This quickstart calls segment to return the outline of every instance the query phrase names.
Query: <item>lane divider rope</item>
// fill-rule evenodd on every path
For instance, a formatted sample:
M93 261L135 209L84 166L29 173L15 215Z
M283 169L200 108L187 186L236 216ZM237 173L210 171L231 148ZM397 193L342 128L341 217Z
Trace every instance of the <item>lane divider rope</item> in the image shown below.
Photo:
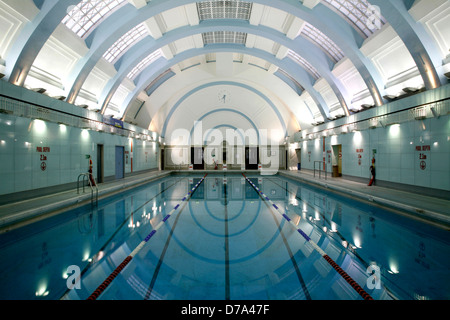
M269 202L276 211L281 214L284 219L289 222L306 241L327 261L350 286L365 300L375 300L355 281L335 262L302 230L298 228L292 220L271 200L248 178L243 174L242 174L249 184L268 202Z
M123 261L108 277L103 283L99 285L97 289L86 299L88 300L96 300L104 291L117 276L139 252L145 245L156 233L161 227L180 206L180 204L177 204L163 219L147 236ZM205 175L187 194L181 201L183 202L187 200L204 180L208 174Z

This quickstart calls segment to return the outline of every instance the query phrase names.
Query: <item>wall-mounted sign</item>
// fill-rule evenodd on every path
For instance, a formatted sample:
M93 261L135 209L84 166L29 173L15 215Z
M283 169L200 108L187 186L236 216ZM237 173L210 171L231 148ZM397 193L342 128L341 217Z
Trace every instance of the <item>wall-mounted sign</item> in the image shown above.
M358 165L361 166L362 162L362 154L364 151L364 149L356 149L358 161Z
M114 118L108 117L103 117L103 122L106 124L111 125L118 128L123 129L123 121Z
M40 153L40 160L41 162L40 167L42 171L46 171L47 165L46 160L47 162L47 157L46 153L50 153L50 147L43 147L39 146L37 147L36 148L36 152Z
M431 151L431 146L429 145L424 145L422 146L416 146L415 150L419 152L419 167L422 171L426 170L427 166L427 162L429 155L429 153L427 152Z

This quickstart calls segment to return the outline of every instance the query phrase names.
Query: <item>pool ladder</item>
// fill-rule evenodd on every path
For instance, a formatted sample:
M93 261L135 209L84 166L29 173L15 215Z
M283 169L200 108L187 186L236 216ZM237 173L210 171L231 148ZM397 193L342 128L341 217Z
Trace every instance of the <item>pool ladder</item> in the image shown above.
M86 180L89 184L91 191L91 204L94 205L98 205L98 189L97 184L94 177L91 178L94 180L94 184L93 186L91 180L89 177L89 173L82 173L78 176L77 183L77 194L81 193L79 192L80 186L79 188L80 179L82 176L83 193L85 193L85 187L86 183L84 181ZM94 196L94 190L95 192L95 199Z
M322 170L325 174L325 180L327 180L327 166L326 162L320 161L314 161L314 179L316 176L316 170L319 172L319 179L321 179L321 176ZM316 164L319 164L317 169L316 168ZM321 169L324 167L326 169Z

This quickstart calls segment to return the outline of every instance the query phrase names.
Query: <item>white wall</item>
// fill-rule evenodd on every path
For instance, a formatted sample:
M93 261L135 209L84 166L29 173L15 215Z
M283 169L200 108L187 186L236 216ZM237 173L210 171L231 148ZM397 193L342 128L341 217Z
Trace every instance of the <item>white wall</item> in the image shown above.
M115 177L115 146L124 146L126 151L131 152L131 141L133 145L133 172L158 168L159 152L159 147L156 143L129 138L122 136L67 126L61 126L56 123L13 116L0 113L0 175L3 181L0 185L0 195L66 184L76 182L79 174L87 172L89 164L86 155L90 155L94 164L93 173L97 178L97 144L104 144L104 178ZM125 164L125 173L131 173L131 161ZM45 171L40 167L45 162ZM43 150L44 146L49 150Z
M449 138L450 126L450 117L446 115L439 118L431 118L407 122L397 125L341 134L330 137L325 137L326 160L328 168L328 172L332 173L333 145L342 145L342 175L365 178L369 180L370 174L369 168L372 160L373 150L376 149L376 179L385 181L445 190L450 190L450 142ZM302 169L314 170L314 161L322 161L323 155L323 137L317 139L304 141L300 145L302 156ZM420 168L422 160L426 165L425 169ZM429 146L429 151L422 151L424 146ZM361 165L358 161L358 154L361 154ZM327 151L332 151L329 158ZM421 147L421 152L415 149Z

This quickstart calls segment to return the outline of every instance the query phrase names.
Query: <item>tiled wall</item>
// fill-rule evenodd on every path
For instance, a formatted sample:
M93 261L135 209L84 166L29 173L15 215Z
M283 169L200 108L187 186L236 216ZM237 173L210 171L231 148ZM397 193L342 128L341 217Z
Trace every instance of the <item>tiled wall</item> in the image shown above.
M76 182L79 174L88 172L89 161L85 155L90 155L93 162L93 169L94 177L97 177L97 144L104 144L104 178L115 177L115 146L124 146L126 153L128 150L128 162L125 162L125 173L131 173L131 147L133 143L133 172L158 168L159 146L155 143L107 133L61 125L56 123L29 119L0 113L0 176L2 177L0 185L0 195L26 191Z
M376 176L378 180L450 191L450 118L448 114L437 118L429 118L422 120L415 120L395 125L337 135L325 138L325 159L327 163L329 173L331 173L334 159L333 145L342 145L342 174L344 175L370 179L370 168L374 150L376 150L375 156ZM323 137L318 139L305 141L300 144L302 156L302 168L314 170L314 161L323 161Z

